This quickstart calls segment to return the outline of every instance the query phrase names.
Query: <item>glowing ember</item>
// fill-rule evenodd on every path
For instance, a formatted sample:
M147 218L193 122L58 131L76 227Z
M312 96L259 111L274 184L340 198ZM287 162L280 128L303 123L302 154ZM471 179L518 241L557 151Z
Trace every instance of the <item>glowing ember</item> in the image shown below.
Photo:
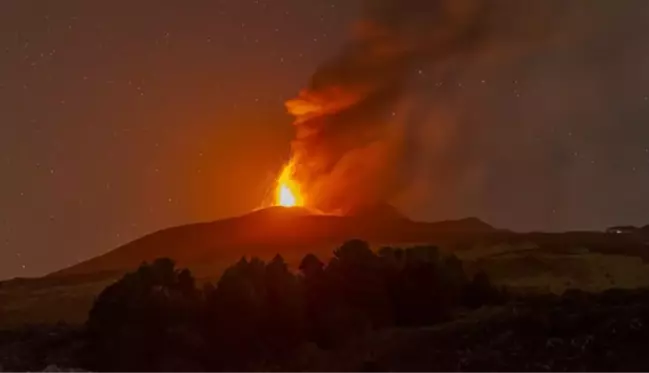
M299 184L293 178L294 166L292 162L291 162L285 166L277 180L275 204L279 206L290 207L300 207L304 206L304 199L300 191Z

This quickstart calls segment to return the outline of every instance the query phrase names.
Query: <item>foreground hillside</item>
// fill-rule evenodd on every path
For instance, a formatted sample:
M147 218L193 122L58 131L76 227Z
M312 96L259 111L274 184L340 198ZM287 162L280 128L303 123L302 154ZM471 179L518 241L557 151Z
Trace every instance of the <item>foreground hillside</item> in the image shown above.
M649 285L649 245L649 234L644 229L632 234L609 234L601 232L521 233L499 230L475 218L433 223L413 222L391 209L370 210L348 217L318 215L299 209L272 208L256 211L247 215L214 222L170 228L148 235L95 258L39 279L19 279L0 282L0 328L16 327L28 323L84 322L93 300L102 289L142 263L160 257L172 257L179 265L190 269L199 282L214 281L229 264L244 256L255 256L267 260L279 252L293 270L305 253L311 252L326 260L336 246L350 238L363 238L376 250L384 246L435 245L445 252L453 252L464 261L469 272L485 271L495 283L527 291L560 293L569 288L599 291L614 287L629 288Z
M335 350L325 351L314 345L303 346L288 365L278 370L327 371L643 371L649 370L649 356L645 351L649 338L649 290L623 291L618 290L600 294L571 293L561 298L519 300L502 307L487 307L474 311L455 321L431 327L409 328L393 328L377 331L358 338ZM82 348L79 328L61 325L50 327L34 327L0 333L0 364L10 370L42 370L47 366L67 370L79 365L75 357Z

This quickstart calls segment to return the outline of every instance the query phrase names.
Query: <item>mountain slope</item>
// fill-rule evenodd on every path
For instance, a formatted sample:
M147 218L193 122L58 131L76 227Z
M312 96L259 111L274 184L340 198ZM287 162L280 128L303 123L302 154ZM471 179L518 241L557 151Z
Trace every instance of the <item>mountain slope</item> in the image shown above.
M337 216L312 214L306 209L273 207L256 211L242 216L209 223L194 224L165 229L143 237L105 254L54 273L49 276L63 276L112 271L125 271L133 269L144 261L149 261L159 257L171 257L180 265L199 271L201 267L212 267L220 263L230 263L244 256L258 256L264 258L280 253L290 260L311 252L330 254L334 247L351 238L360 238L375 244L428 242L442 239L446 236L462 234L471 235L493 232L494 228L476 218L434 223L413 222L402 216L395 209L383 208L363 211L350 216Z
M406 246L414 244L434 244L445 250L456 251L469 273L482 270L488 273L496 284L536 291L560 290L568 286L606 288L612 286L632 287L649 283L645 262L649 264L649 243L645 236L632 234L612 234L597 232L520 233L496 229L475 218L433 223L412 222L388 206L356 210L350 217L313 215L309 210L273 208L255 211L246 215L209 223L187 225L162 230L143 237L100 256L41 278L33 279L17 279L0 282L0 329L33 323L55 323L62 320L69 323L83 323L89 310L100 291L120 277L125 272L135 269L140 263L160 257L172 257L181 268L189 268L200 282L214 282L226 268L245 256L258 256L266 261L279 252L292 268L296 268L306 253L314 253L326 262L334 249L350 238L364 238L374 246Z

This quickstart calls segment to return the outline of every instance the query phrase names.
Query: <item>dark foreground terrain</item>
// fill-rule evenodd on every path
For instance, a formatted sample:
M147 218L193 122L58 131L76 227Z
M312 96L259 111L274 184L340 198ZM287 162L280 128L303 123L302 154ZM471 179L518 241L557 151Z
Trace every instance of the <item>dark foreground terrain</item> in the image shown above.
M291 268L297 268L305 254L312 253L328 261L334 248L345 240L353 237L365 240L376 250L383 246L434 245L444 252L453 253L463 260L467 272L485 271L495 284L526 291L532 289L561 294L565 289L576 288L597 292L610 288L628 288L649 287L649 226L632 230L613 229L605 232L520 233L497 229L476 218L429 223L411 221L390 207L350 216L313 215L308 211L275 207L256 211L243 216L207 223L182 226L156 232L126 244L107 253L41 278L0 281L0 329L14 328L26 324L54 324L60 321L72 324L84 324L95 299L101 291L126 273L135 270L143 262L162 257L172 258L179 266L190 269L198 283L217 281L226 268L243 255L254 256L267 261L279 252Z
M649 342L649 290L624 291L610 290L601 294L571 292L559 297L519 299L501 307L487 307L474 311L455 321L431 327L407 328L393 328L371 332L336 349L327 351L312 345L306 345L300 348L292 361L277 369L320 371L326 370L341 371L377 370L386 371L648 371L649 357L645 349ZM82 331L73 327L61 325L57 326L32 327L0 333L0 361L4 370L13 371L32 370L69 371L82 365L79 355L83 349L84 339ZM260 367L260 371L273 368Z
M393 329L375 333L361 340L352 348L320 356L321 369L344 370L415 371L648 371L649 357L646 351L649 339L649 290L627 291L610 290L602 294L590 294L574 292L558 298L519 300L501 308L487 308L479 310L458 321L429 328Z
M76 369L98 371L561 371L649 370L649 354L643 352L649 341L649 227L605 232L517 233L496 229L476 219L434 223L415 223L392 211L345 217L311 215L308 211L274 208L219 222L174 228L149 235L99 257L39 279L16 279L0 283L0 371L68 371Z
M361 373L402 372L618 372L648 372L649 365L649 289L628 290L612 289L601 293L593 294L575 290L568 291L561 295L510 295L506 303L499 305L486 305L476 309L458 310L451 320L438 322L428 326L389 326L359 333L335 346L322 348L312 342L306 342L296 348L288 355L273 361L260 361L251 365L241 365L226 371L237 372L338 372ZM61 324L54 326L31 326L0 333L0 372L73 372L73 370L56 370L52 366L92 368L88 364L89 338L85 328ZM163 359L154 371L196 373L217 371L195 364L185 355L183 359ZM126 369L119 372L151 371ZM179 340L186 338L181 334L176 334ZM96 371L108 371L99 366Z

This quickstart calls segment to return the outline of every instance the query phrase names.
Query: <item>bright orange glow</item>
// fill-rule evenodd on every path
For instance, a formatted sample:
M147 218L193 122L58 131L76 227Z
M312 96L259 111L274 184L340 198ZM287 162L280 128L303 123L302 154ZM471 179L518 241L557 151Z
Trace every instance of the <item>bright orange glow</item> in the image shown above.
M290 161L284 168L277 180L275 203L275 205L287 207L300 207L304 206L304 199L301 193L299 185L293 177L294 169L294 164Z
M364 97L364 91L368 88L360 87L354 87L353 91L350 86L344 90L338 87L330 87L325 90L315 93L305 90L301 91L297 98L289 100L285 103L288 112L296 118L294 122L295 125L305 122L312 118L334 113L339 112L357 103Z

